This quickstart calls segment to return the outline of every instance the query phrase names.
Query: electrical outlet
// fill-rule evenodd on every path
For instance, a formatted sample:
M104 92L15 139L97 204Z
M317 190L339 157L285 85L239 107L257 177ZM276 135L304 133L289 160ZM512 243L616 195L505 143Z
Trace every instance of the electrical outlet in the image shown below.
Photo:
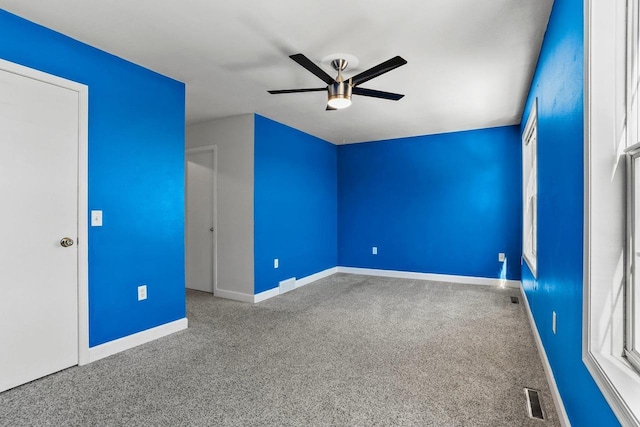
M552 330L553 334L556 334L557 316L555 311L553 311L552 314Z
M138 301L146 300L147 298L147 285L140 285L142 286L138 286Z
M373 255L377 255L378 253L378 248L374 246L373 248L372 246L372 253Z
M274 259L274 269L280 268L279 267L279 261L276 257L276 259Z
M498 254L499 263L500 262L504 262L506 258L505 253L502 253L502 252Z

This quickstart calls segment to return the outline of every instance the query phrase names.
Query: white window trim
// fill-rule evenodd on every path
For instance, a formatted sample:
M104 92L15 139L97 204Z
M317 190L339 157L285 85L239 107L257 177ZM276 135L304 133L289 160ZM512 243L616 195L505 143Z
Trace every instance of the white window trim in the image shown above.
M627 230L626 234L627 240L626 272L625 307L625 331L626 339L624 349L625 356L635 369L640 372L640 355L638 351L637 332L634 328L635 318L639 313L640 307L635 307L637 279L636 275L640 273L640 265L635 272L633 268L636 257L636 251L640 249L640 245L636 241L636 227L640 225L633 220L640 215L636 210L638 200L634 200L638 192L636 176L639 172L634 162L640 158L640 143L636 143L626 150L627 186ZM628 127L636 127L638 121L637 110L628 109ZM637 137L629 130L627 135L632 135L633 139L628 142L637 141Z
M639 332L635 330L637 323L635 317L639 315L640 307L636 307L637 299L636 294L639 281L636 273L640 273L640 268L636 267L637 272L632 270L636 260L635 255L640 246L636 241L636 226L640 226L635 220L640 213L636 211L637 200L635 198L638 193L635 160L640 158L640 140L638 131L639 119L638 103L640 75L639 50L639 20L640 16L638 9L640 5L638 0L629 0L627 4L627 63L626 92L627 142L627 181L626 185L627 193L627 232L626 283L625 296L626 304L625 329L626 339L624 351L626 357L636 370L640 370L640 356L637 339Z
M585 142L584 153L585 157L584 238L584 278L583 361L619 420L624 426L640 426L640 377L623 356L624 338L625 232L625 206L626 176L624 153L626 142L626 57L627 15L626 0L585 0Z
M522 148L523 182L522 194L523 198L522 223L522 251L524 260L526 261L534 277L537 277L537 243L531 251L528 250L529 229L531 228L532 238L537 241L537 201L533 214L532 223L529 228L526 217L527 207L530 202L530 191L533 191L532 196L537 198L538 194L537 187L538 178L537 141L538 136L537 123L537 97L532 106L522 137ZM529 176L525 176L526 174L527 152L532 152L533 162L533 171L529 171ZM535 189L529 190L531 180L534 182Z

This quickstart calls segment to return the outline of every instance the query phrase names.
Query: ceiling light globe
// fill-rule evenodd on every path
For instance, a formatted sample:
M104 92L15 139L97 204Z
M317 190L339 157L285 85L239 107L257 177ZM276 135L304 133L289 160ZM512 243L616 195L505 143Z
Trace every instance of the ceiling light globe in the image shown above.
M343 109L349 107L352 103L350 98L344 97L333 97L328 100L328 105L332 108L339 109Z

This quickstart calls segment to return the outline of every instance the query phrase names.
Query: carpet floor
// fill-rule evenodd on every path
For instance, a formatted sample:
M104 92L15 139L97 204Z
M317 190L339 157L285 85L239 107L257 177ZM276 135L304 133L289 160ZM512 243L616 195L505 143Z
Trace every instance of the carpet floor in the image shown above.
M523 304L511 304L510 296L519 296L519 290L388 278L338 274L255 305L216 298L206 293L187 291L189 329L84 366L74 367L0 394L0 426L453 426L560 426ZM524 387L540 390L546 421L528 419Z

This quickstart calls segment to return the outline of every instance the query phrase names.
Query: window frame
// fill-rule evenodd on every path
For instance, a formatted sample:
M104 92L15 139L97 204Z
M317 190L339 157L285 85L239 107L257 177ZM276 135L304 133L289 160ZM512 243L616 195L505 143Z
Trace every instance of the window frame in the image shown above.
M538 122L537 118L538 102L535 98L522 136L522 191L522 255L533 275L537 279L537 223L538 211L537 207L538 193L538 155L537 151L538 143ZM528 208L531 203L531 225L529 222ZM531 247L530 249L528 243L529 235L531 240ZM531 169L527 166L531 163Z
M636 200L636 195L640 188L636 187L637 176L640 172L640 168L636 169L636 160L640 160L640 144L636 143L626 150L627 184L627 227L626 234L627 242L625 259L627 267L627 271L625 279L625 317L624 322L625 332L624 355L630 363L636 370L640 371L640 331L636 329L638 312L640 308L637 304L637 294L640 281L637 277L640 272L635 262L637 246L636 241L636 231L640 221L635 220L640 213L636 211L636 204L640 204L640 200ZM637 117L628 115L628 125L634 126L637 122Z
M627 161L626 148L635 144L638 127L637 115L631 113L634 100L626 94L633 76L638 77L638 59L632 50L637 49L640 0L584 0L585 50L584 127L584 256L583 361L620 423L625 426L640 426L640 375L624 354L626 335L625 325L627 306L624 297L629 269L627 233L628 229Z
M640 284L640 270L636 264L636 251L640 245L636 245L636 234L637 228L640 224L636 219L640 213L636 211L636 203L640 203L636 198L636 190L640 190L636 185L636 174L640 172L636 167L636 160L640 160L640 136L638 130L640 122L638 102L640 79L640 5L638 0L627 0L626 70L625 98L626 110L626 170L626 201L627 205L626 230L626 257L625 292L624 345L623 354L632 366L640 372L640 332L637 328L639 324L637 316L640 315L637 295Z

